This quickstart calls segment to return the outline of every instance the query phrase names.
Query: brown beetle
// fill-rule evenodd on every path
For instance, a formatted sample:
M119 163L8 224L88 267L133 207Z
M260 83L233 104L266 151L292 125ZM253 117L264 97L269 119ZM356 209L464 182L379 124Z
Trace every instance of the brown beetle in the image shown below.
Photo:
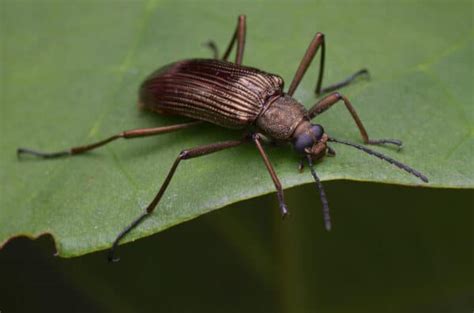
M369 74L364 68L341 82L322 88L325 54L325 41L323 33L317 33L308 48L298 68L287 92L283 92L284 82L280 76L242 65L245 44L246 22L245 16L239 16L238 24L230 43L221 60L219 61L217 47L212 41L207 44L214 51L215 59L194 59L181 61L168 65L153 73L142 83L139 93L139 105L144 108L162 114L170 114L186 116L198 121L162 127L130 130L119 133L106 139L89 145L74 147L68 150L54 153L45 153L23 148L18 149L18 154L30 154L44 158L48 158L79 154L99 147L119 138L132 138L156 135L191 127L200 124L204 121L233 129L246 129L246 134L242 139L215 143L184 150L180 152L158 192L143 214L127 227L118 235L109 252L109 261L115 261L114 252L121 239L154 211L171 180L180 161L197 157L237 146L247 142L254 142L275 185L281 212L284 217L288 213L281 184L262 146L262 138L278 142L290 142L298 153L307 161L320 192L326 230L331 228L328 204L323 187L313 166L313 160L336 153L327 143L334 142L351 146L388 162L427 182L426 176L406 165L361 145L329 137L320 124L311 124L311 120L328 109L334 104L342 101L351 114L360 132L365 144L392 144L401 147L401 141L392 139L373 140L369 138L368 133L351 103L345 96L335 92L323 98L308 110L292 97L317 52L321 48L319 73L315 91L317 95L333 91L347 85L360 76ZM236 42L237 48L235 63L226 61Z

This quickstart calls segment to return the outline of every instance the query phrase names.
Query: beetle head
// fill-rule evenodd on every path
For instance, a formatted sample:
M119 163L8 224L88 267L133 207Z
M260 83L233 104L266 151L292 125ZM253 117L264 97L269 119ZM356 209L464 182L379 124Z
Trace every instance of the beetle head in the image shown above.
M327 146L328 137L324 130L322 126L318 124L312 124L308 123L301 126L303 127L299 129L294 136L293 145L294 148L298 153L311 155L314 158L319 158L325 155L328 147Z

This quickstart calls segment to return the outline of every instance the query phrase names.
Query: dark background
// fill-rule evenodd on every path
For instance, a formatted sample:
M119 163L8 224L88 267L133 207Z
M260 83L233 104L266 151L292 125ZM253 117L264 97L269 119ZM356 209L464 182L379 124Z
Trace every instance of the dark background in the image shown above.
M119 251L122 262L108 265L104 251L72 259L55 258L52 238L44 237L34 241L22 238L12 240L0 253L0 309L1 313L20 312L350 312L471 312L473 308L472 207L474 193L470 190L422 189L380 184L335 181L325 183L332 210L335 228L329 234L323 230L318 193L312 184L287 190L287 201L292 214L288 220L281 221L274 194L242 202L211 213L158 234L123 246Z

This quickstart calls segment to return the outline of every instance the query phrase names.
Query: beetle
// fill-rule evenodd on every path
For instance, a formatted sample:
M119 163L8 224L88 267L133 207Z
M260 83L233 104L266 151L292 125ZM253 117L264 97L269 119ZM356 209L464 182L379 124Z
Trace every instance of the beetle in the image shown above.
M44 158L52 158L80 154L94 149L120 138L128 139L162 134L196 126L205 122L211 123L227 128L245 130L245 135L240 139L214 143L183 150L179 153L158 192L142 214L117 235L108 254L109 261L119 261L115 256L115 251L121 239L150 215L159 203L181 161L190 159L235 147L248 142L254 143L274 183L281 213L284 218L288 213L282 187L277 175L263 147L265 140L291 143L295 151L302 156L300 171L306 161L320 193L324 223L326 230L331 230L329 207L325 192L314 167L314 161L327 155L334 156L335 152L328 142L347 145L360 150L392 164L428 183L428 178L417 170L365 146L329 136L321 125L311 123L311 120L337 103L343 103L351 115L359 131L364 143L376 145L389 144L401 147L401 141L394 139L371 139L355 109L347 97L334 91L351 83L359 77L368 75L368 70L362 69L341 82L322 88L325 60L325 35L319 32L314 36L301 61L288 90L284 92L284 82L281 77L255 68L242 65L246 34L246 16L242 15L238 17L238 23L227 49L220 60L216 44L211 41L206 44L214 51L214 59L192 59L180 61L165 66L151 74L140 86L138 103L140 107L160 114L169 114L185 116L195 120L191 122L161 127L129 130L121 132L106 139L87 145L75 147L60 152L46 153L18 147L17 154L28 154ZM292 97L315 56L321 49L319 70L315 92L317 96L330 93L317 102L308 110ZM235 63L226 61L237 43Z

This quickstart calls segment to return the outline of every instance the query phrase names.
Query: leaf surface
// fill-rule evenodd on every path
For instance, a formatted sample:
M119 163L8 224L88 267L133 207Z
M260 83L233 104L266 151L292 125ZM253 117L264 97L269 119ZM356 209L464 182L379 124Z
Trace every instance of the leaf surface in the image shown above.
M92 142L126 129L160 126L180 122L184 119L139 112L136 107L137 88L144 77L157 68L176 60L211 55L201 44L213 38L223 52L234 30L237 14L247 14L247 40L244 63L283 76L288 86L303 54L316 31L324 32L327 40L326 84L337 81L364 67L370 68L371 80L359 82L341 91L351 99L372 138L397 138L404 141L402 151L380 147L374 148L417 169L430 178L428 185L388 164L348 147L334 145L338 157L325 159L316 165L322 180L343 179L439 188L472 188L474 184L473 166L474 130L472 2L421 2L405 3L294 2L261 1L254 4L229 1L210 2L143 1L115 2L103 2L3 1L2 6L1 107L1 156L0 243L21 235L33 237L46 233L53 235L60 256L70 257L108 248L119 231L142 212L157 191L176 156L182 149L239 137L241 133L209 125L156 137L116 142L87 155L53 160L17 159L14 151L20 146L52 151ZM274 191L274 186L254 146L248 145L182 163L154 215L128 236L126 242L146 236L232 203ZM313 182L308 170L301 174L297 171L298 158L289 147L267 147L267 152L285 188ZM357 129L343 105L337 105L316 120L330 135L361 143ZM317 101L313 94L318 62L314 63L296 93L296 98L308 107Z

